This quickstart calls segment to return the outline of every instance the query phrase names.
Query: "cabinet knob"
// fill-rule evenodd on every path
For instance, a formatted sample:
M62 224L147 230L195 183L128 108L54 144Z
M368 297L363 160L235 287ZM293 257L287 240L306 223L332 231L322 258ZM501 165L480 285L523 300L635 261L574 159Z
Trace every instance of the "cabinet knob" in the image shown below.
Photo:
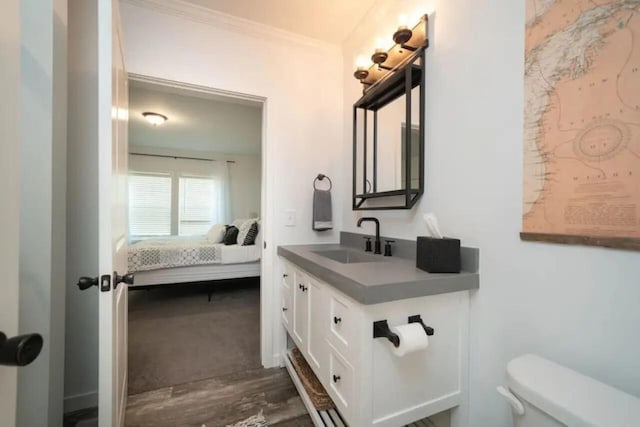
M336 324L337 324L341 322L342 321L341 317L338 317L334 316L333 320L335 325Z
M285 312L289 309L287 307L283 307L282 310L284 312Z
M333 379L334 383L336 383L340 381L341 377L338 375L333 375Z
M285 278L289 277L289 275L285 273L283 274L283 278Z
M304 293L308 288L308 287L302 284L299 284L299 289L301 289Z

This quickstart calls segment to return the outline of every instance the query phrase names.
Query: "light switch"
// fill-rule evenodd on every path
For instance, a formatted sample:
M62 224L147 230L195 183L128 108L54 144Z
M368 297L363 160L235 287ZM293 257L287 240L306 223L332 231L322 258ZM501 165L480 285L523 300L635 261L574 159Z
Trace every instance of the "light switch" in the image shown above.
M290 227L295 227L296 225L296 211L294 210L285 210L285 226Z

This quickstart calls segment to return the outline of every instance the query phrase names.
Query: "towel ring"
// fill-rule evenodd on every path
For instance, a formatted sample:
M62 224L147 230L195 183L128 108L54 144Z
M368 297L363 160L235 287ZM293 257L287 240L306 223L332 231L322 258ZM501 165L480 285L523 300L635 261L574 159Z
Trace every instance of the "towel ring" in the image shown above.
M329 189L325 191L331 191L332 187L332 183L331 179L327 176L323 174L318 174L316 178L314 179L313 186L315 190L319 190L318 189L316 186L316 182L324 180L326 178L329 182Z

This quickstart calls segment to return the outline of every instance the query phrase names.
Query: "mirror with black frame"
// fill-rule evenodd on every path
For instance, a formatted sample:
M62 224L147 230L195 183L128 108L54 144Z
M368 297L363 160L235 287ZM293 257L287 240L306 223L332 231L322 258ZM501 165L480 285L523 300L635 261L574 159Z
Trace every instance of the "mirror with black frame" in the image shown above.
M424 190L424 91L421 55L417 55L413 61L364 94L362 98L354 104L354 119L353 210L412 209Z

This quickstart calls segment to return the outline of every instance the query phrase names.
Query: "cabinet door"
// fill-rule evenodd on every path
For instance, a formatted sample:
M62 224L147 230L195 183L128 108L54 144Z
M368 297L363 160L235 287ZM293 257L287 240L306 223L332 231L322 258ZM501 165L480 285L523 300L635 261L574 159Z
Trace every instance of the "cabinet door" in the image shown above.
M295 268L288 263L283 261L282 264L282 278L285 283L289 288L293 287L295 272Z
M293 337L300 349L305 353L305 346L307 341L309 314L309 281L306 275L296 270L293 292L294 305L293 326Z
M329 386L327 389L335 404L342 414L350 424L354 425L352 417L356 405L354 391L354 387L356 383L354 376L354 368L331 346L329 346L329 365L328 370L329 376L328 380Z
M325 338L328 330L328 324L326 315L327 309L327 289L323 284L311 278L309 281L309 321L308 352L308 361L310 365L319 377L324 377L327 363L328 352Z
M283 324L289 333L291 333L292 316L293 312L292 295L292 290L290 285L284 280L281 287L281 316Z

